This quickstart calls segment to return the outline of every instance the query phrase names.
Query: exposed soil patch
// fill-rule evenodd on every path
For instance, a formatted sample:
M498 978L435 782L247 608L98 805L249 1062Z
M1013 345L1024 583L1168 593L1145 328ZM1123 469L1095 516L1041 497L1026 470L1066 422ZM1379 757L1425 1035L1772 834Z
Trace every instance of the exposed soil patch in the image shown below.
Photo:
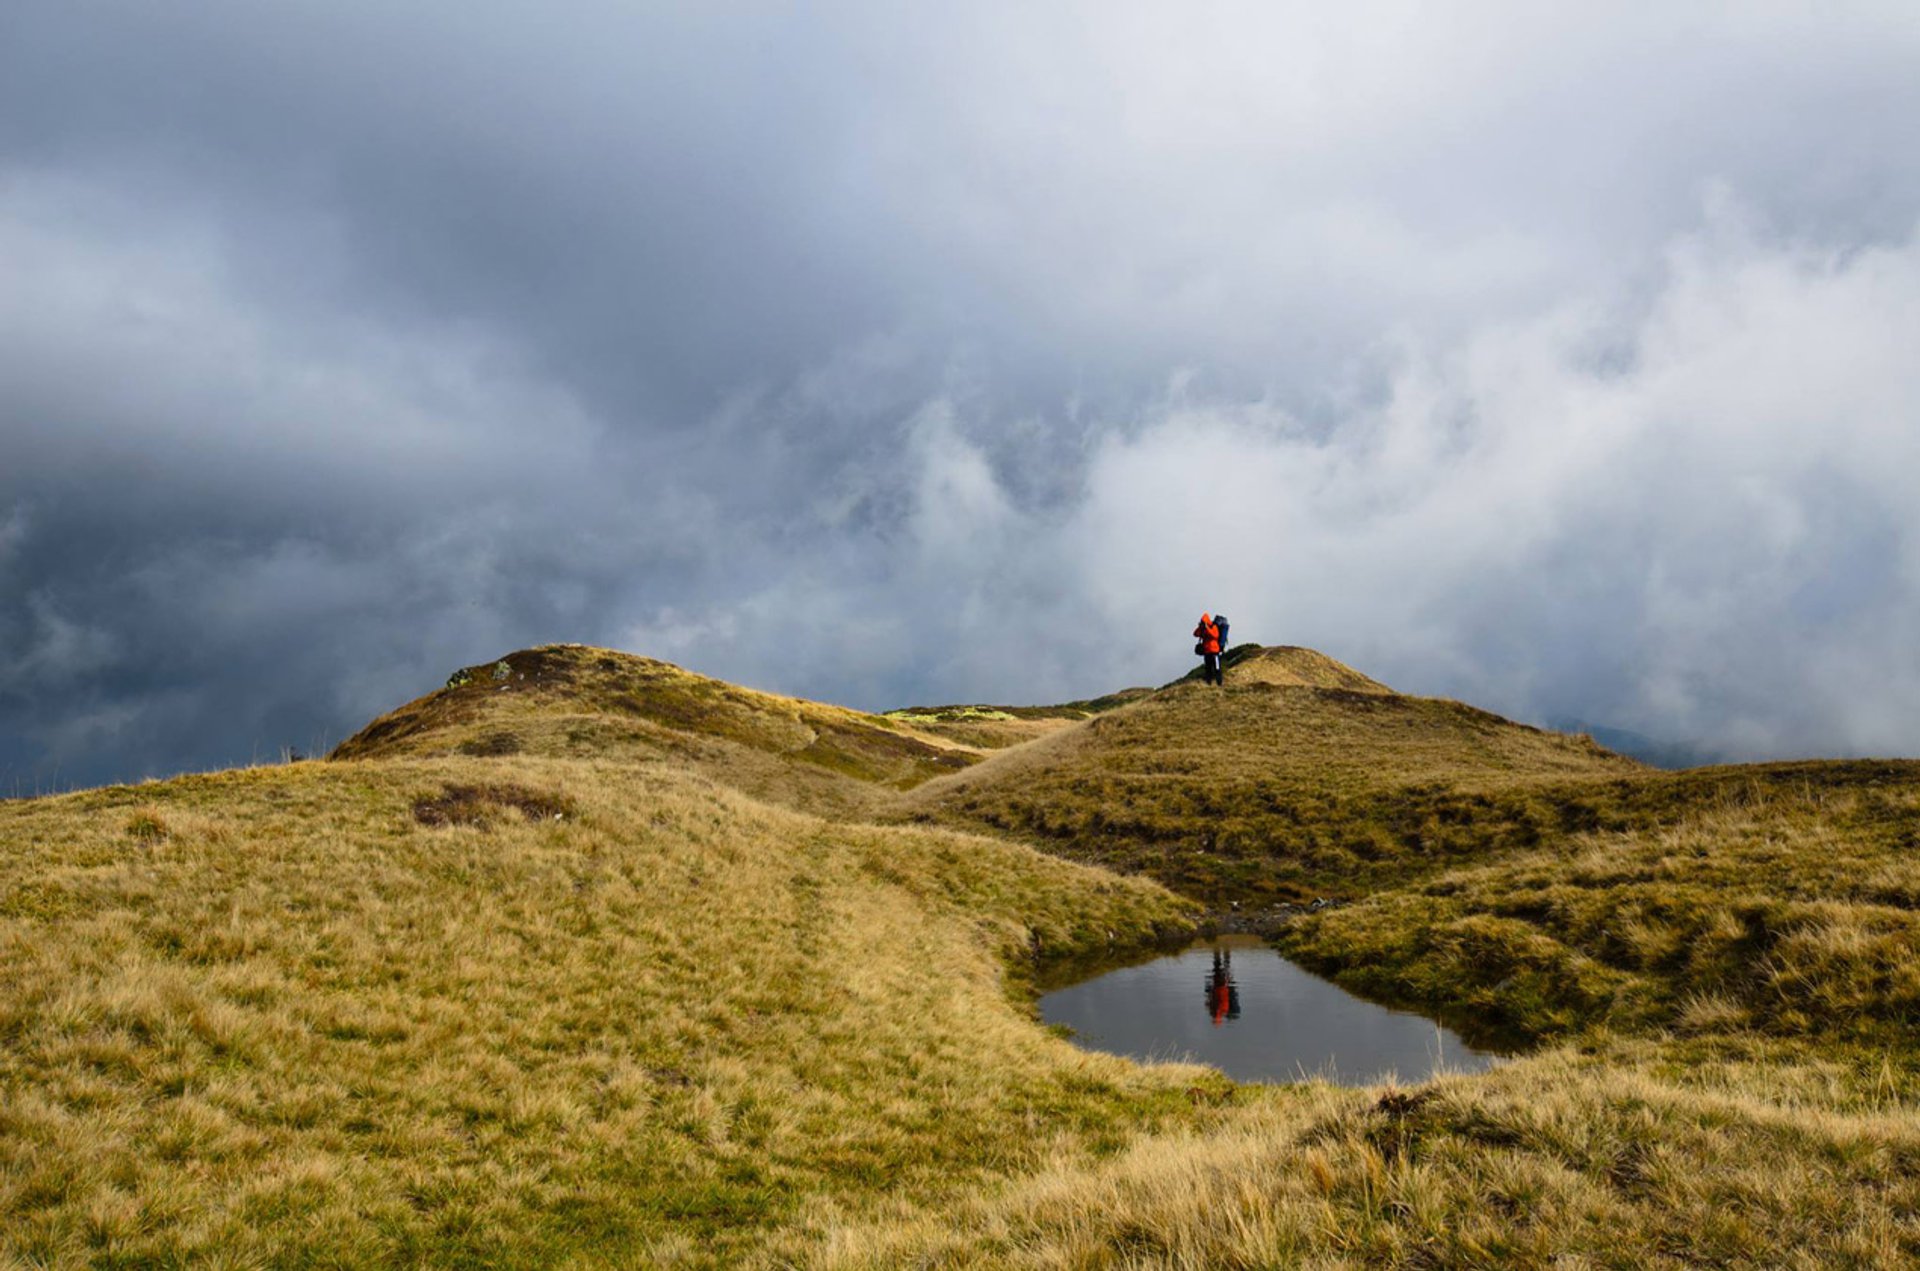
M577 650L563 646L534 648L510 654L503 660L517 677L532 684L556 687L572 686L579 682L580 658ZM602 667L611 659L600 659Z
M465 825L485 827L507 811L517 809L527 821L564 819L574 813L571 803L560 795L505 783L482 785L447 785L439 796L421 797L412 805L415 821L428 826Z
M523 747L517 735L509 731L500 731L464 742L457 749L461 754L478 757L500 757L519 753Z
M360 757L362 753L376 750L383 745L400 739L418 730L423 725L420 711L403 708L378 719L336 748L332 757L343 759Z

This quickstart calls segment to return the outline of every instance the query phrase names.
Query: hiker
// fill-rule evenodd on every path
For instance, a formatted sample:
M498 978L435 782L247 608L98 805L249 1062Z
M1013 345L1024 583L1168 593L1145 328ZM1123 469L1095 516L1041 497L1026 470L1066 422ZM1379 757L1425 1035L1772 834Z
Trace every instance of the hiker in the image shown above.
M1213 684L1223 684L1220 666L1221 638L1220 631L1209 614L1203 613L1194 631L1196 639L1195 652L1203 657L1203 682Z

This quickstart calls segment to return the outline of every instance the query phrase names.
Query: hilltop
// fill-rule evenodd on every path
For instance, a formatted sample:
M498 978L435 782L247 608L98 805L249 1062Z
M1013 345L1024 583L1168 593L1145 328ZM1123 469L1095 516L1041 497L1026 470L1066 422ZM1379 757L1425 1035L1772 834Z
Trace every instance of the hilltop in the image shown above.
M1095 698L1044 706L966 704L908 708L889 712L887 717L909 725L920 731L990 750L1021 744L1154 696L1157 690L1146 687L1131 687ZM1357 692L1391 694L1391 689L1321 653L1294 646L1265 647L1246 643L1227 652L1222 662L1233 671L1236 687L1252 683L1343 689ZM1173 683L1199 682L1200 672L1196 669Z
M1532 843L1575 818L1594 783L1635 778L1647 769L1580 736L1546 732L1461 703L1402 695L1324 655L1303 649L1244 646L1234 651L1224 688L1210 688L1191 676L920 789L901 806L911 818L1012 834L1077 859L1150 874L1173 887L1220 903L1353 895L1491 849Z
M980 753L964 743L916 729L895 719L734 686L652 659L584 645L548 645L454 671L444 686L379 717L333 750L332 759L469 756L493 758L538 757L676 761L764 799L817 810L843 810L867 800L875 784L900 790L975 762Z
M1459 702L1405 695L1310 649L1235 648L1224 690L1186 680L1056 706L923 706L881 716L760 692L626 653L561 644L481 662L371 723L329 759L0 804L0 1261L50 1264L941 1266L1899 1265L1920 1257L1920 970L1920 763L1852 760L1657 772L1578 736L1536 730ZM1354 986L1528 1048L1495 1072L1403 1087L1240 1086L1209 1070L1084 1053L1035 1022L1032 995L1052 966L1154 947L1225 909L1311 895L1342 901L1274 928L1288 954Z
M1222 666L1237 687L1255 683L1268 685L1341 690L1392 695L1393 689L1320 652L1296 646L1262 646L1255 644L1243 644L1229 649L1222 657ZM1200 682L1202 672L1196 667L1176 683Z

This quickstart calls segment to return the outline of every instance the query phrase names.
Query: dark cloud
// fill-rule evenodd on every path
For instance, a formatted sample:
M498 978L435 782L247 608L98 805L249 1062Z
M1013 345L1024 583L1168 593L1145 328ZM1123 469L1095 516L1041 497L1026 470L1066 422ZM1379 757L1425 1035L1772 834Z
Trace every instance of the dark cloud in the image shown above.
M924 698L1072 696L1176 673L1190 609L1227 607L1246 638L1317 643L1409 689L1455 693L1527 716L1587 718L1740 754L1919 749L1919 387L1906 355L1920 326L1920 158L1904 124L1920 113L1920 31L1902 5L1579 14L1530 6L963 6L936 12L878 7L368 4L12 4L0 21L0 783L89 781L243 760L336 737L464 663L540 639L602 640L776 688L875 707Z

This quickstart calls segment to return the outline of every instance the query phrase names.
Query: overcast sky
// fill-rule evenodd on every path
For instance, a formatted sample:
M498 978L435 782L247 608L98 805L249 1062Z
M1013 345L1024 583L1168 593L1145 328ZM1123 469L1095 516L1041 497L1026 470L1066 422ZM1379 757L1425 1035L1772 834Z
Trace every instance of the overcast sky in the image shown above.
M921 701L1058 701L1182 674L1200 610L1226 610L1238 639L1313 645L1405 690L1460 697L1529 720L1581 718L1741 757L1920 751L1920 8L1889 5L959 4L815 5L184 0L7 0L0 8L0 783L7 793L227 764L333 741L468 664L541 641L604 643L765 688L877 709Z

